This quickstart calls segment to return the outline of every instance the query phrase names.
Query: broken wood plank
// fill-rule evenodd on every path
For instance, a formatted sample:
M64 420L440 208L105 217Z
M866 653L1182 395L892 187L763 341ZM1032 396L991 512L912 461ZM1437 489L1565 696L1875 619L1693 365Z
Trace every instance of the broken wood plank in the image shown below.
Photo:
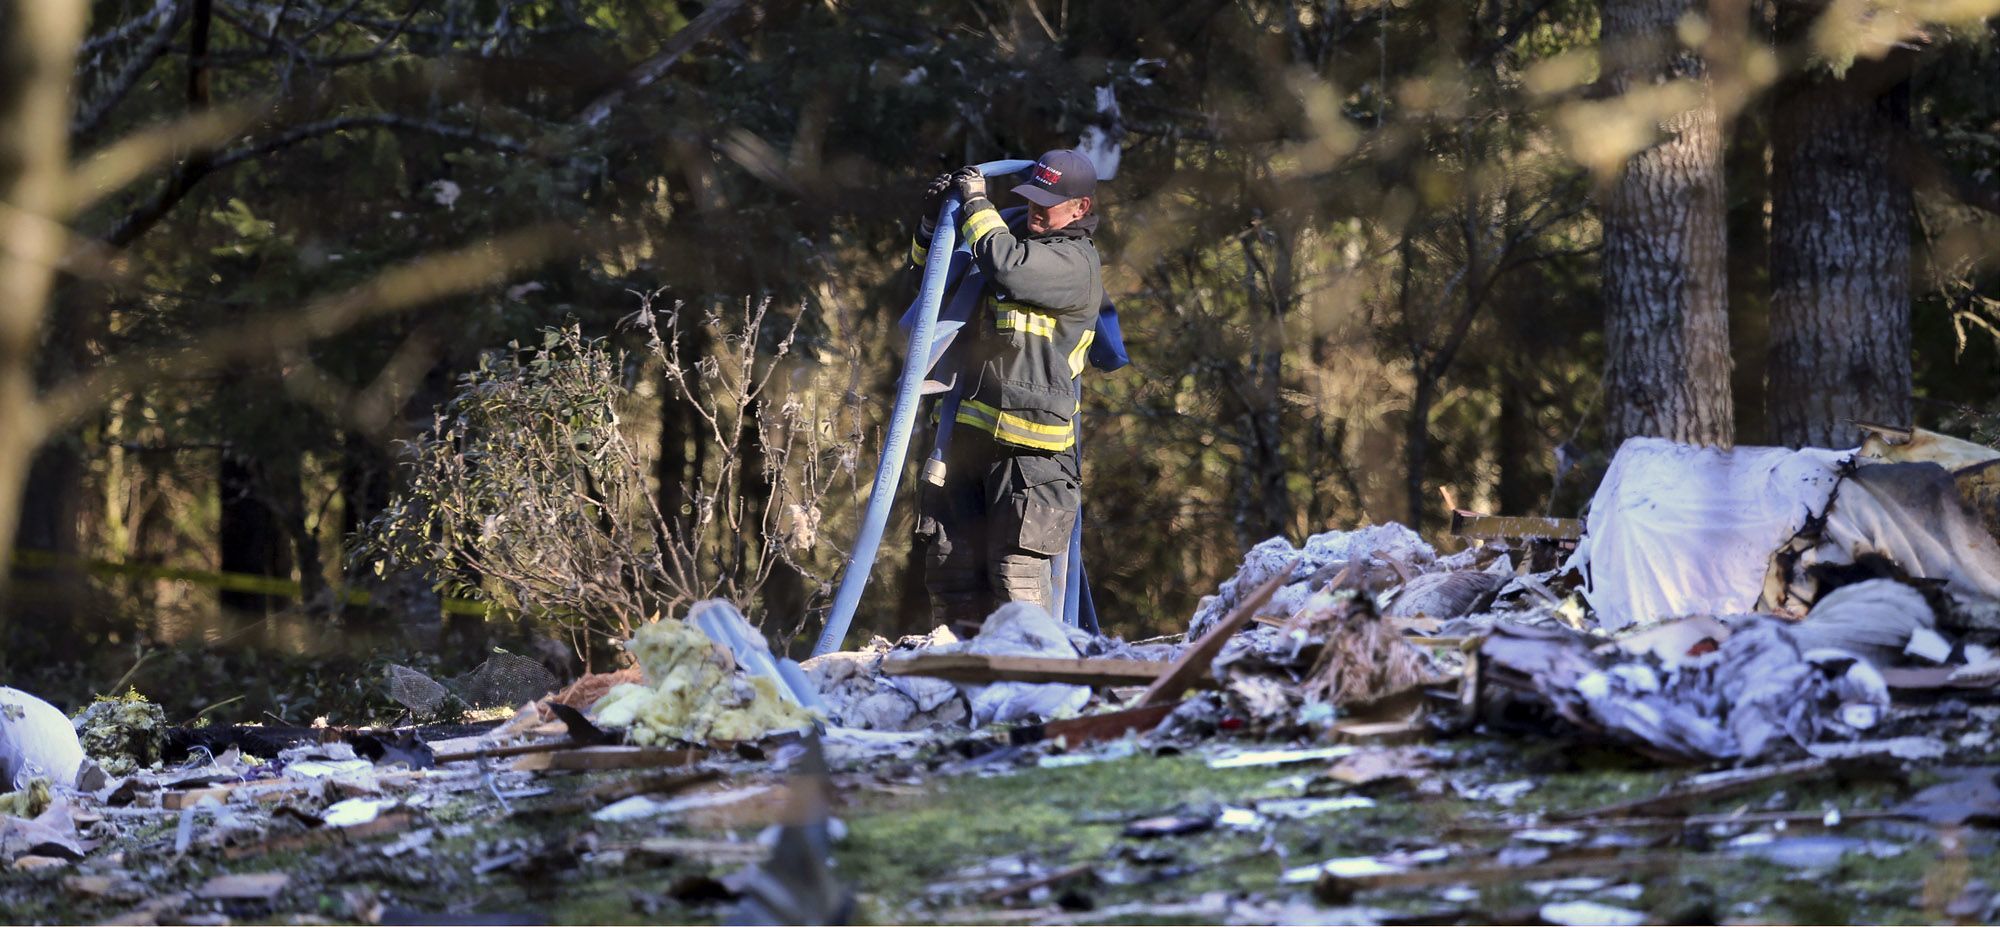
M531 754L521 757L512 767L519 771L576 771L690 766L705 754L706 750L623 746L592 746Z
M1879 820L1910 819L1909 813L1892 810L1855 810L1830 812L1735 812L1659 817L1565 820L1559 826L1583 830L1675 830L1685 828L1701 828L1718 825L1739 826L1781 825L1785 828L1835 828L1854 823ZM1489 823L1460 823L1448 826L1450 833L1472 835L1507 835L1530 829L1517 824Z
M168 791L160 793L160 808L167 810L182 810L212 798L221 803L228 803L235 793L241 791L261 802L276 801L295 796L317 785L317 782L308 782L274 779L251 782L219 784L200 788Z
M1400 745L1414 743L1429 739L1432 735L1432 728L1420 721L1390 721L1386 722L1341 722L1332 726L1335 742L1366 745Z
M1577 540L1583 536L1583 524L1581 520L1546 517L1488 515L1454 508L1450 532L1454 536L1483 540L1529 539L1554 540Z
M1056 683L1102 687L1129 685L1151 685L1171 668L1168 663L1125 659L1083 659L953 653L927 653L884 659L880 664L881 672L891 676L919 676L975 683L1003 682Z
M770 851L759 843L676 837L653 837L630 843L609 844L601 848L600 852L616 850L663 858L710 864L744 864L762 862L770 856Z
M998 909L972 909L964 908L945 911L936 916L935 921L942 924L990 924L1081 923L1077 920L1084 912L1074 912L1055 905L1030 908Z
M278 896L289 885L291 878L288 874L280 872L225 874L211 878L196 891L197 896L206 899L241 900L255 900L268 901Z
M407 812L393 812L384 814L371 821L349 827L324 827L304 832L266 840L260 843L235 845L225 849L223 854L226 858L235 859L272 852L277 852L352 844L401 832L414 824L415 816Z
M1176 702L1157 705L1148 705L1100 714L1018 727L1009 731L1009 744L1023 745L1061 738L1071 746L1097 741L1118 739L1133 731L1149 731L1156 727L1177 707Z
M71 894L86 898L110 900L131 901L146 897L149 891L145 885L120 871L114 874L88 874L67 876L62 883L64 889Z
M1826 760L1816 758L1737 771L1732 775L1672 787L1656 795L1584 809L1550 813L1549 818L1563 821L1628 817L1649 817L1678 809L1691 802L1731 797L1774 782L1796 783L1814 779L1833 773L1834 765Z
M994 903L1013 896L1023 895L1035 890L1093 874L1095 870L1095 863L1084 862L1061 868L1042 875L992 889L977 896L977 900L983 903Z
M1159 677L1148 689L1140 704L1146 706L1174 703L1193 685L1197 678L1207 673L1215 658L1227 641L1252 619L1277 591L1290 581L1292 567L1288 564L1254 591L1250 596L1239 603L1236 609L1210 630L1173 664L1171 670Z
M136 927L156 924L178 912L192 900L192 894L185 892L179 892L152 898L121 914L100 922L113 927Z
M1976 675L1962 675L1957 679L1952 678L1957 675L1967 668L1963 666L1937 666L1933 667L1882 667L1878 671L1891 691L1920 692L1946 690L1969 690L1992 689L2000 685L2000 681L1984 674Z
M259 803L278 802L311 791L323 783L334 787L342 780L335 777L312 779L292 779L280 778L216 784L199 788L160 792L160 807L165 810L180 810L197 805L206 799L213 798L222 803L228 803L239 794ZM396 772L373 774L372 780L383 787L410 784L427 776L426 770L408 770Z
M436 753L434 759L439 764L487 758L505 758L590 746L566 737L559 740L481 748L469 750Z
M696 786L721 779L723 774L717 770L697 770L692 772L655 773L622 780L599 783L553 801L522 809L522 814L565 814L592 810L601 805L608 804L638 795L673 795Z
M1528 865L1479 864L1416 869L1351 876L1339 876L1329 872L1322 873L1314 887L1315 896L1326 903L1343 904L1361 891L1418 888L1458 884L1476 885L1503 882L1522 882L1605 873L1623 876L1671 870L1690 863L1720 858L1669 854L1652 854L1640 856L1608 856L1601 858L1569 858Z

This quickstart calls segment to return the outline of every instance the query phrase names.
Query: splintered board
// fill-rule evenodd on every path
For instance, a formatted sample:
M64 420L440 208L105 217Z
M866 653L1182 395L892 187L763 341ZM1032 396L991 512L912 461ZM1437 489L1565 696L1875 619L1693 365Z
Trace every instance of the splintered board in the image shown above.
M1453 510L1450 533L1455 536L1483 540L1525 539L1576 540L1583 536L1583 524L1581 520L1548 517L1488 515L1461 510Z
M592 746L523 755L512 767L521 771L564 771L652 768L692 765L706 754L705 750L625 746Z
M1171 668L1170 664L1137 660L1060 658L949 653L945 654L920 654L909 657L884 659L880 665L883 674L893 676L918 676L973 683L1005 682L1052 683L1105 687L1151 684Z

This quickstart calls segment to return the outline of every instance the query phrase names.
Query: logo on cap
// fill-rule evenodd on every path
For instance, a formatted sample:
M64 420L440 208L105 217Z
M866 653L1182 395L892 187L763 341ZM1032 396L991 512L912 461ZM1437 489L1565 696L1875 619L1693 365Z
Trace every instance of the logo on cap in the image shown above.
M1038 162L1033 169L1033 178L1036 182L1052 187L1059 183L1063 172L1053 169L1044 163Z

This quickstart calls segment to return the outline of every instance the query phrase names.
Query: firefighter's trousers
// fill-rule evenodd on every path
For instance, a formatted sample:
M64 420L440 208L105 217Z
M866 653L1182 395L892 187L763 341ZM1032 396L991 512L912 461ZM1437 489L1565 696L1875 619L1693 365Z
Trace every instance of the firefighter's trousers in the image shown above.
M1003 444L973 428L957 428L947 455L944 486L923 485L917 528L917 543L928 545L925 574L934 620L961 634L977 630L985 617L1001 604L1011 601L1032 602L1052 611L1051 560L1068 548L1080 504L1080 478L1074 452L1050 453Z

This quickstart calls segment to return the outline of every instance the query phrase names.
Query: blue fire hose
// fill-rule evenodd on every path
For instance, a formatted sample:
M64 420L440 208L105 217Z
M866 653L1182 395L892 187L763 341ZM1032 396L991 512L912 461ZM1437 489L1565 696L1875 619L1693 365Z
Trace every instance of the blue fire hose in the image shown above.
M936 257L926 262L915 319L910 331L905 366L899 381L888 432L861 527L823 632L813 651L815 657L838 649L843 642L870 575L903 470L930 358L938 314L956 242L959 199L953 194L940 209L928 254ZM982 163L977 168L986 176L1009 175L1033 167L1033 160L1005 160Z

